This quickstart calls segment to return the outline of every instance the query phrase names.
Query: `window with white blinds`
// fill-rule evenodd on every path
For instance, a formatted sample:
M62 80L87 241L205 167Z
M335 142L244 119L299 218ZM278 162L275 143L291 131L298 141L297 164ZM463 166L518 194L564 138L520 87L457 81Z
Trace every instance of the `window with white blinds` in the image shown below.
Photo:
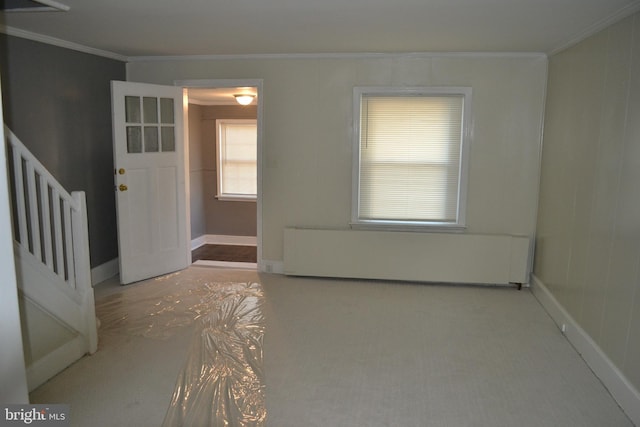
M356 88L356 105L359 124L355 152L357 159L354 175L356 193L354 223L361 224L440 226L464 227L464 206L466 175L466 130L465 121L471 93L469 88L405 89L397 92L392 89L368 91L364 88Z
M257 120L220 119L216 120L217 132L217 195L218 199L235 200L255 200L257 192Z

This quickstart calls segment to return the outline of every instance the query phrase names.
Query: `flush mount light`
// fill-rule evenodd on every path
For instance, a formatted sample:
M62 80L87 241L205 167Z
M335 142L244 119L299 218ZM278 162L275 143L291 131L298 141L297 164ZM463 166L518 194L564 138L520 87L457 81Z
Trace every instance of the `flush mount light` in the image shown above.
M250 105L255 97L255 95L247 94L236 94L234 96L237 102L242 105Z

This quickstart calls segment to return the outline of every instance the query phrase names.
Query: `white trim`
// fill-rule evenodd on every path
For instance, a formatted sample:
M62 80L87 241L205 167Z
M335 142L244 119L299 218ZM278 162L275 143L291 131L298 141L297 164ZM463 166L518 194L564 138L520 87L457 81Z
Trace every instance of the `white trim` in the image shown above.
M194 250L206 244L206 235L201 235L203 236L200 236L191 240L191 250Z
M196 238L191 241L191 246L192 250L196 249L206 244L228 245L249 246L257 246L257 236L242 236L220 235L203 235Z
M18 8L6 9L2 11L5 13L13 13L34 12L59 12L63 10L58 9L48 6L42 6L40 7L30 7ZM32 1L36 1L38 0L34 0Z
M82 357L87 353L85 339L81 334L72 339L46 355L29 365L26 370L28 387L30 392L35 389Z
M0 325L0 339L3 343L0 347L0 376L2 380L0 384L0 402L5 403L29 403L26 370L24 359L24 347L18 298L15 255L14 250L14 240L11 236L13 224L9 188L8 165L6 156L7 151L5 146L0 152L0 230L2 234L0 241L0 271L2 271L2 279L0 283ZM0 140L5 141L5 133L4 126L0 126ZM2 89L0 86L0 117L3 113L2 102Z
M262 190L263 186L262 179L264 146L265 142L263 138L263 112L264 110L263 79L198 79L196 80L178 80L174 81L174 85L185 88L194 87L217 88L234 87L255 87L257 90L257 172L257 197L256 201L257 221L257 237L256 241L257 251L257 258L259 261L262 257L263 239L263 215Z
M531 287L532 292L551 317L568 340L607 389L633 423L640 426L640 392L634 387L620 370L615 365L592 338L586 333L566 310L556 299L540 279L532 274Z
M547 57L547 54L543 52L414 52L392 53L358 52L351 53L299 53L277 54L222 54L200 55L146 56L132 56L127 58L129 62L174 61L200 61L233 60L255 60L318 59L383 59L448 57L459 58L530 58Z
M254 196L248 196L244 197L240 196L234 196L224 195L222 196L218 195L213 196L218 200L221 201L242 202L256 202L256 197ZM220 182L219 179L218 182Z
M91 280L92 286L102 282L115 276L119 273L119 261L118 257L113 259L98 266L91 269Z
M535 208L534 212L539 212L540 198L540 191L542 179L542 153L544 142L545 118L547 105L546 101L548 92L549 70L549 60L546 58L543 89L541 96L542 113L540 117L539 128L540 133L539 140L539 144L537 164L537 184L536 191ZM530 275L533 269L535 254L536 240L538 223L537 219L538 215L532 215L532 230L529 251L529 258L527 271Z
M36 2L60 11L69 11L70 7L67 5L58 2L53 0L32 0Z
M206 235L206 240L208 244L231 245L257 246L257 236L238 236L216 235Z
M255 263L234 262L224 261L199 260L193 263L194 266L206 267L229 268L241 269L256 270L258 265Z
M611 15L596 22L550 51L548 53L549 56L553 55L569 48L577 44L591 36L603 30L617 22L627 17L640 10L640 2L634 2L627 5L615 12Z
M284 274L284 261L279 261L267 260L261 259L258 264L258 271L260 272L278 274Z
M127 57L119 54L94 48L68 41L44 35L39 34L24 30L0 24L0 32L10 36L18 37L55 46L81 52L125 62L129 61Z
M3 10L5 13L22 12L31 12L52 11L65 12L70 10L70 7L68 6L53 0L31 0L44 6L34 7L11 8Z
M227 159L223 152L227 152L222 148L227 147L227 140L226 133L222 129L226 129L226 125L241 125L250 126L252 131L255 127L256 142L255 150L256 156L256 167L251 169L256 172L257 177L257 119L242 119L223 118L215 120L216 136L216 159L217 181L216 198L221 201L246 201L255 202L258 194L242 193L237 194L223 193L222 189L224 180L225 170L225 164ZM256 180L256 193L257 193L257 178Z
M192 261L192 257L190 245L191 235L191 182L190 175L191 171L190 162L190 149L191 151L189 132L189 102L188 89L183 87L182 90L182 97L183 103L182 107L183 115L183 142L182 159L184 166L184 176L185 198L184 210L185 220L183 225L184 229L184 235L187 242L184 248L187 266Z
M262 79L198 79L194 80L175 80L173 85L189 88L225 88L248 87L256 87L261 89L262 83ZM257 97L258 101L260 98L258 95Z
M399 230L416 230L433 231L438 229L464 231L466 226L467 195L470 147L472 140L473 113L472 106L473 91L471 87L455 86L423 86L419 87L385 86L354 86L353 91L352 119L353 123L352 142L352 175L351 220L350 224L352 228ZM366 96L373 96L390 97L403 95L410 96L447 96L452 95L461 96L463 101L461 122L462 128L460 155L458 166L458 177L457 208L455 222L435 222L380 219L370 220L360 219L360 183L361 125L360 120L362 109L362 99Z

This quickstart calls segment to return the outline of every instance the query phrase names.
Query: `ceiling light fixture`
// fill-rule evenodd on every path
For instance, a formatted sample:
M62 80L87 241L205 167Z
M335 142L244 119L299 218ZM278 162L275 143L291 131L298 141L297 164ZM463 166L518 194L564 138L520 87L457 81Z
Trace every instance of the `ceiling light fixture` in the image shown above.
M255 95L247 94L236 94L234 96L237 102L242 105L250 105L255 97Z

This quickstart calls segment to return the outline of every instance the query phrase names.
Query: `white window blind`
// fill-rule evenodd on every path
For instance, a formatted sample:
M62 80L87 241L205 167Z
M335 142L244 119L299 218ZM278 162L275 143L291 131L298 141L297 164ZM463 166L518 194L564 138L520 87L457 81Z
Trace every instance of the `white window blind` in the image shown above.
M465 95L460 93L445 94L363 94L361 96L359 145L357 222L391 222L440 225L460 225L461 172L464 135L464 117Z
M218 197L232 199L255 199L257 191L257 125L255 120L217 120L218 136L217 162L218 166Z

